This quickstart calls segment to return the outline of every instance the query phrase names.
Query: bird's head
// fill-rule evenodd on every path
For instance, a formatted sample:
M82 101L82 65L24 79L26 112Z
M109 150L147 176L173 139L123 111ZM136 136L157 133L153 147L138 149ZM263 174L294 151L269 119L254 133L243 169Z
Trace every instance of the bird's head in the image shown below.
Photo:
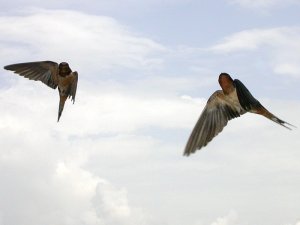
M230 93L234 88L233 80L230 76L229 74L225 73L221 73L219 76L219 80L218 78L219 83L222 88L223 92L226 94Z
M72 71L70 67L69 68L69 64L65 62L61 62L59 65L58 70L59 68L59 75L64 77L65 76L69 75Z

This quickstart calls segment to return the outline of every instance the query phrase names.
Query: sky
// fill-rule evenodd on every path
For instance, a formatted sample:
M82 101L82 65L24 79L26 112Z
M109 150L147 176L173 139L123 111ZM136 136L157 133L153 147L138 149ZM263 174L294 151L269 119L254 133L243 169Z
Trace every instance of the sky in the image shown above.
M75 105L67 101L60 122L56 123L58 106L58 91L50 89L42 83L30 81L3 69L0 76L0 225L241 225L300 225L300 129L299 115L300 109L300 0L221 0L217 1L201 0L143 0L68 0L64 1L13 0L0 2L0 60L2 67L8 64L34 61L51 60L56 62L67 61L72 69L80 74ZM280 118L298 127L290 131L258 115L246 114L229 122L222 132L207 146L189 157L183 157L183 151L187 140L208 98L214 91L220 89L217 76L222 72L227 72L235 79L241 80L264 106Z

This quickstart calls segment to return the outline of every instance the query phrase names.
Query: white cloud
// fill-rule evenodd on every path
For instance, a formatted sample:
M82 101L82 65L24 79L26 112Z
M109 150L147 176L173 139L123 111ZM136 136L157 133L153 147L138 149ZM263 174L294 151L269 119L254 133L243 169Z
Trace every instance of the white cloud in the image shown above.
M245 30L235 33L229 36L224 38L222 42L211 47L211 51L228 53L238 51L251 50L255 50L264 45L267 45L273 47L283 47L283 45L290 48L291 47L298 46L296 42L300 34L300 28L296 27L284 27L280 28L260 29Z
M108 181L93 174L89 171L83 168L91 154L85 141L77 142L76 146L69 141L51 135L51 130L45 130L42 132L37 126L34 131L24 124L24 131L16 130L12 124L0 129L1 134L0 169L1 167L0 207L1 217L3 224L8 225L12 224L17 225L41 224L62 225L83 225L105 225L110 224L114 225L119 224L125 225L144 224L148 224L146 214L138 208L130 206L125 188L117 188ZM28 116L27 120L33 122Z
M179 97L149 96L141 94L137 96L130 94L125 94L119 91L107 92L103 92L101 86L94 87L94 90L82 88L78 93L77 102L73 106L69 100L65 106L62 118L63 119L58 125L56 122L58 103L58 93L46 87L41 83L24 80L19 84L15 84L15 86L2 92L2 100L0 105L5 109L11 108L16 110L12 112L8 111L3 112L2 117L5 119L0 127L13 126L16 131L24 130L24 126L31 130L42 127L46 125L57 131L71 135L80 136L102 134L131 133L149 126L161 128L186 128L194 122L192 115L197 115L206 102L205 98L195 101L188 99ZM32 123L27 118L32 116L42 122L38 124ZM177 113L180 113L183 119L179 122ZM11 104L12 98L15 103ZM19 107L23 111L17 110Z
M278 74L288 74L295 77L299 77L300 75L300 66L298 64L288 63L281 63L283 64L275 65L274 68L274 72Z
M269 63L273 68L274 73L276 73L293 76L294 77L300 77L300 67L298 63L300 59L300 46L299 42L300 34L300 27L282 27L280 28L260 29L256 29L241 31L229 36L224 38L221 42L211 47L210 50L216 53L222 53L224 54L240 52L255 51L259 54L263 54L268 56Z
M39 9L19 16L4 16L0 17L0 30L1 34L0 43L5 46L5 51L1 51L0 57L5 58L5 62L10 63L27 60L43 60L41 57L47 56L47 59L58 61L69 61L72 68L79 70L83 76L89 72L99 72L103 69L123 66L129 68L154 67L159 66L162 61L156 54L163 52L166 49L161 45L153 41L132 32L126 27L120 24L115 20L109 17L88 15L80 12L59 10L55 11L43 10ZM72 65L81 65L80 68L72 67ZM97 65L96 68L90 65Z

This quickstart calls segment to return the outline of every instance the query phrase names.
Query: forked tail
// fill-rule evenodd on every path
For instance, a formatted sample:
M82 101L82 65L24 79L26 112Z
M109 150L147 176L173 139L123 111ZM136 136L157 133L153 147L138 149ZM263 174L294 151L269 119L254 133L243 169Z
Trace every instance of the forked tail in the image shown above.
M292 130L292 128L290 127L292 127L296 128L297 127L293 125L280 119L271 113L266 109L262 106L263 107L259 107L261 108L254 113L256 113L260 114L266 117L276 123L290 130Z
M272 113L272 116L268 119L270 119L280 125L290 130L292 130L291 127L292 127L296 128L297 127L293 125L280 119L274 115Z

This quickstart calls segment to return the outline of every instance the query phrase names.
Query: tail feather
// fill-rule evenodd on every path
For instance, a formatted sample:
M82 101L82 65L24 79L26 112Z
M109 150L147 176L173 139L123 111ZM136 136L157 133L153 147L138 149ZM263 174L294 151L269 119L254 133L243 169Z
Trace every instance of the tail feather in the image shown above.
M63 111L65 102L67 98L68 97L62 96L60 96L59 108L58 113L58 118L57 122L59 122L61 116Z
M291 130L293 129L289 127L293 127L295 128L297 127L289 123L284 121L273 115L268 119L270 119L276 123L290 130Z
M280 119L274 115L261 105L260 107L253 110L251 112L259 114L265 117L282 126L290 130L292 130L292 128L290 127L292 127L296 128L297 127L293 125Z

